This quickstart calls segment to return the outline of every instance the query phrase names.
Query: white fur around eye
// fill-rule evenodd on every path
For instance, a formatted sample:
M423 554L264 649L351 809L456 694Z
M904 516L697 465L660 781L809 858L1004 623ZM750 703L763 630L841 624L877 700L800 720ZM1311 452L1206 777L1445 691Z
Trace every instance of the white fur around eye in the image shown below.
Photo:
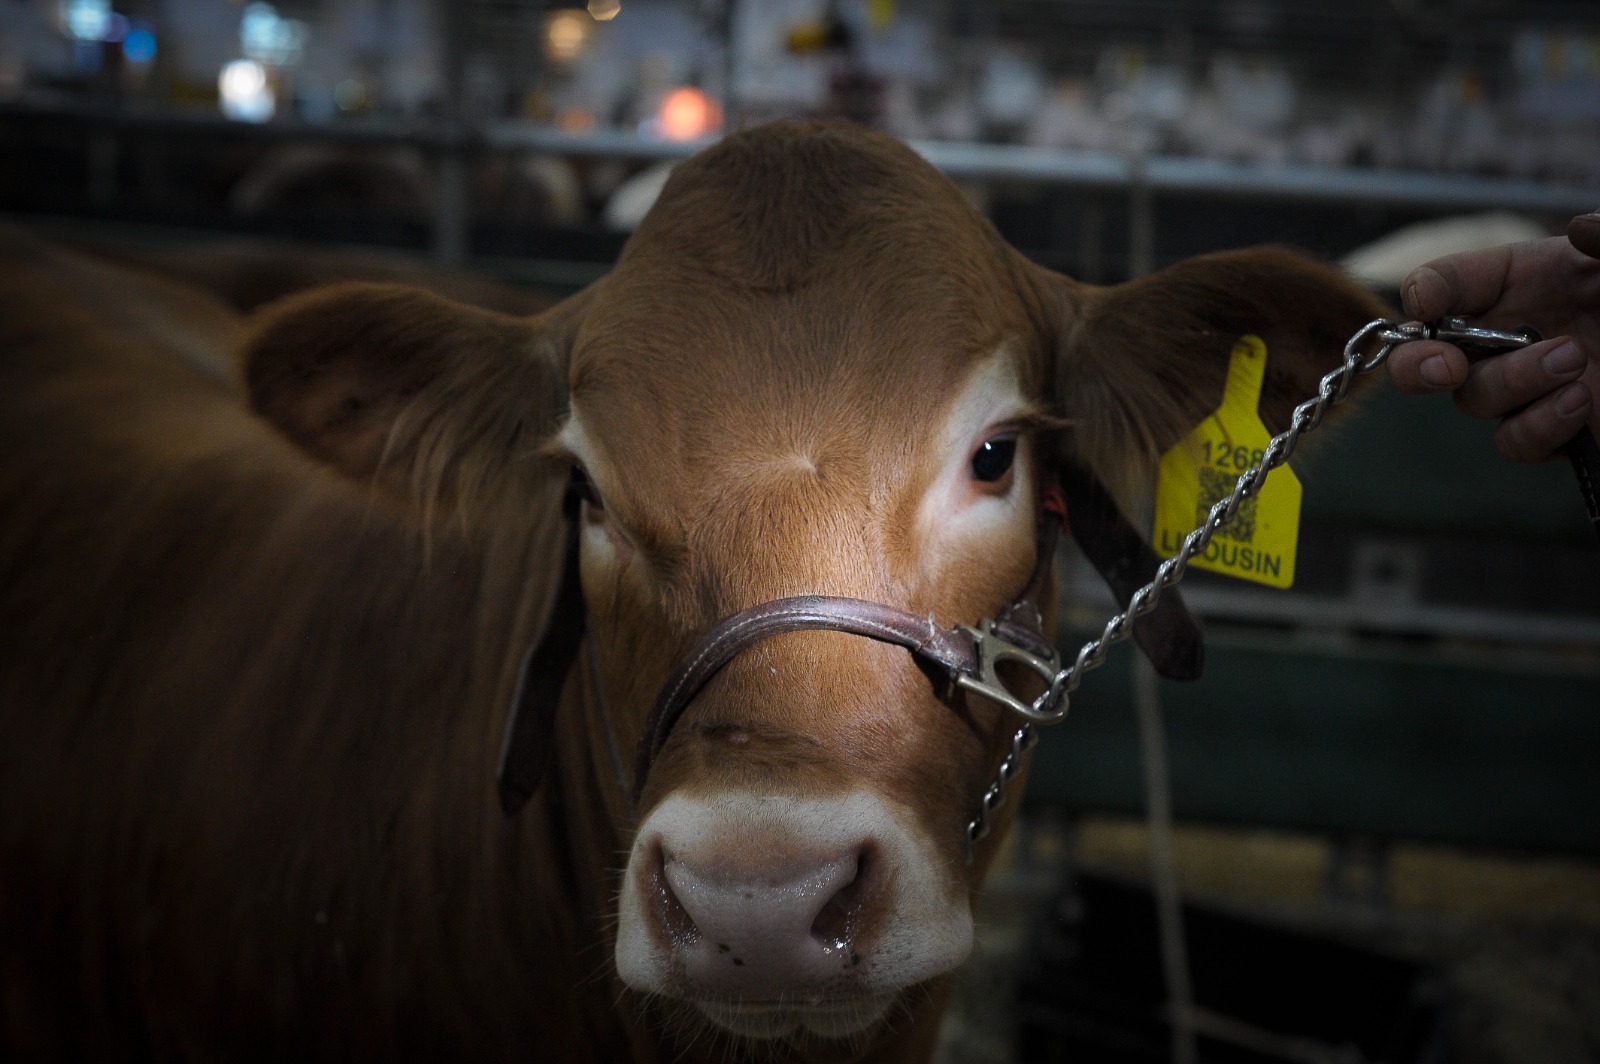
M1011 470L997 482L987 483L976 480L971 465L977 449L988 439L1009 435L1007 424L1029 408L1011 357L1002 349L978 365L946 411L934 445L941 462L919 509L919 529L927 560L937 567L946 551L967 553L985 538L1008 535L1018 522L1026 521L1033 486L1025 448L1019 440Z
M583 549L592 555L596 561L602 564L619 568L625 567L633 557L634 549L630 540L611 520L602 516L595 518L588 516L589 507L585 505L585 514L582 532Z

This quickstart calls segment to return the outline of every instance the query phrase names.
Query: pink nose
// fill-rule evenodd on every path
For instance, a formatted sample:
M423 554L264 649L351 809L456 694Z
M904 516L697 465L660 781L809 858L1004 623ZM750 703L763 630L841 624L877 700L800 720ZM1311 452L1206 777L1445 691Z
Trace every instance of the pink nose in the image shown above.
M664 856L656 910L688 981L704 989L735 993L744 1000L771 1000L850 981L864 973L859 943L868 931L867 882L874 871L865 846L822 861L771 851Z

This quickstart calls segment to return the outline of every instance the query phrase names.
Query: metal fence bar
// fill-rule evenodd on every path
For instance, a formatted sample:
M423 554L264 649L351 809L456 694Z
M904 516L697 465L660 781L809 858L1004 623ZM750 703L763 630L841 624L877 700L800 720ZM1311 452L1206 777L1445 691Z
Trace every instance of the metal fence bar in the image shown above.
M1101 189L1129 190L1140 170L1151 196L1178 194L1239 198L1270 198L1282 201L1401 205L1446 211L1495 208L1554 213L1582 213L1600 207L1600 186L1546 183L1528 180L1291 165L1258 165L1218 160L1154 156L1141 161L1106 153L1016 145L914 141L910 145L932 164L952 177ZM667 143L616 130L575 134L519 121L492 121L458 137L430 124L395 121L357 121L318 125L294 121L253 124L228 121L219 116L129 108L27 101L0 104L0 121L27 120L79 124L96 129L279 140L307 139L365 144L406 144L444 154L470 151L533 152L650 162L681 159L714 141Z
M1218 160L1164 157L1149 160L1151 186L1163 192L1294 200L1402 205L1457 210L1491 207L1544 212L1588 212L1600 205L1600 188L1464 175L1437 175L1417 172L1337 169L1299 165L1257 166Z

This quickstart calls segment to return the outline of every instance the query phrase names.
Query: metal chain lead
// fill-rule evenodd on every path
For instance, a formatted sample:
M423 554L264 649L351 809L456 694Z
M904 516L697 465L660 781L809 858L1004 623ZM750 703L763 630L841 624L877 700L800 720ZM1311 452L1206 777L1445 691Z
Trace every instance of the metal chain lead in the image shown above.
M1360 328L1346 344L1342 364L1320 380L1318 395L1296 406L1288 429L1271 439L1260 462L1239 476L1231 494L1210 507L1206 520L1186 537L1178 553L1160 565L1154 578L1132 595L1128 607L1108 621L1099 637L1083 645L1073 663L1056 674L1046 689L1022 715L1027 719L1013 734L1011 747L967 828L967 853L970 861L974 845L990 832L990 814L1005 802L1009 782L1020 769L1024 753L1037 742L1037 726L1057 723L1067 715L1071 694L1077 690L1084 674L1103 664L1111 647L1132 635L1133 622L1153 610L1164 590L1180 582L1192 557L1204 551L1217 531L1234 519L1242 503L1259 492L1269 472L1286 462L1302 434L1318 427L1326 410L1346 397L1355 377L1379 368L1398 344L1433 337L1438 331L1435 327L1414 323L1400 325L1387 319L1377 319ZM1370 358L1363 356L1364 347L1376 337L1382 344Z

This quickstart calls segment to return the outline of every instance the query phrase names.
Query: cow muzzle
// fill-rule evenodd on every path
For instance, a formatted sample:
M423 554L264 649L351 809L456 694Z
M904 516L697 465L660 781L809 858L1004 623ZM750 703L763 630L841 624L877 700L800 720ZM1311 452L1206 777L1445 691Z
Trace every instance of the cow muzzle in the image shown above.
M909 814L896 815L879 797L862 791L836 798L789 798L735 791L706 799L672 795L652 812L638 832L624 879L616 957L620 976L632 988L691 1002L712 1023L746 1037L769 1038L804 1034L841 1038L870 1027L889 1011L903 990L958 966L973 942L970 908L958 878L937 876L941 863L909 826Z

